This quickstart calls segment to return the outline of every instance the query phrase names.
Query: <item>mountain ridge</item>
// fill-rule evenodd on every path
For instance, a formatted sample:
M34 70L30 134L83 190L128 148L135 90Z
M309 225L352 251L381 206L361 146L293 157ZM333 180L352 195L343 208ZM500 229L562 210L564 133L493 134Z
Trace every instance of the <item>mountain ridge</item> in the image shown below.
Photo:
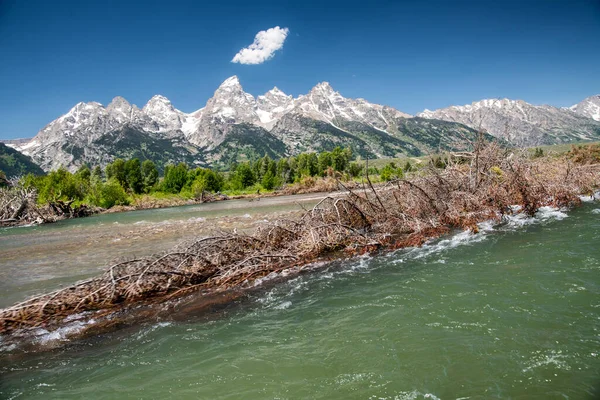
M427 109L416 115L419 117L461 123L476 129L481 129L495 137L506 141L517 146L533 146L596 140L600 139L600 123L589 116L576 112L571 108L560 108L548 105L534 105L521 100L504 99L485 99L461 106L452 106L431 111Z
M181 161L203 166L211 164L223 165L236 159L237 152L243 158L253 153L249 147L266 150L271 155L280 157L304 151L330 150L333 145L349 146L358 154L370 157L391 157L403 154L416 155L444 148L450 150L464 147L480 126L491 135L517 145L543 144L600 138L600 123L583 114L589 107L579 106L579 112L574 109L560 109L550 106L534 106L521 100L489 99L463 106L455 106L433 111L426 110L414 116L388 106L371 103L361 98L345 98L327 82L320 82L306 94L294 98L276 87L256 97L244 91L238 77L234 75L222 82L204 106L190 113L177 110L166 96L154 95L141 109L118 95L106 106L96 102L78 103L66 113L47 125L27 143L12 143L8 145L29 156L46 171L63 166L73 170L84 163L104 165L116 157L150 154L159 158L158 165ZM501 125L515 126L523 134L514 138L502 133ZM253 140L243 139L243 132L247 132Z

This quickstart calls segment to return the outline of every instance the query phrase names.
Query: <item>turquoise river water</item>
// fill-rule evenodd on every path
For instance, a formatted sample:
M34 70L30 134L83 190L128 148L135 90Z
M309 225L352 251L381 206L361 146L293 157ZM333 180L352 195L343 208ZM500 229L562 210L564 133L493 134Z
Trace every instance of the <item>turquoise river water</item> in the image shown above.
M600 384L600 204L590 202L568 213L544 208L535 218L514 217L500 225L482 224L479 233L458 232L419 248L327 265L282 282L267 285L240 301L205 315L151 322L98 337L71 342L50 351L23 354L4 349L0 356L0 399L414 399L593 399Z

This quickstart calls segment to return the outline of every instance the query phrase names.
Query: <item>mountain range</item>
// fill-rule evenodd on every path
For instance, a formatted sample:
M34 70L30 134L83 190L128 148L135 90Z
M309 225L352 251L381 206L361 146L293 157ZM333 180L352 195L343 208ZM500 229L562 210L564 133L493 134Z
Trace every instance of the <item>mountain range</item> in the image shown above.
M568 108L559 108L547 105L532 105L521 100L499 99L488 99L461 106L453 106L433 111L426 110L416 115L423 118L444 120L462 123L475 129L481 129L496 137L504 140L516 146L532 146L595 140L600 139L600 96L596 95L585 99L576 105Z
M371 103L363 99L346 99L326 82L319 83L306 94L295 98L275 88L256 98L243 90L238 78L234 76L224 81L202 108L190 113L178 111L166 97L155 95L141 109L121 97L115 97L106 107L96 102L78 103L69 112L48 124L32 139L24 142L9 141L8 145L29 156L46 171L64 166L73 171L83 164L104 166L116 157L152 159L162 168L166 163L185 162L192 165L226 167L231 163L267 155L274 158L310 151L332 150L336 146L351 147L354 153L362 157L393 157L403 155L416 156L435 151L463 149L482 129L490 138L495 137L516 145L536 145L600 139L600 96L593 96L570 108L532 105L519 100L485 100L465 106L455 106L434 111L426 110L415 117L390 107Z

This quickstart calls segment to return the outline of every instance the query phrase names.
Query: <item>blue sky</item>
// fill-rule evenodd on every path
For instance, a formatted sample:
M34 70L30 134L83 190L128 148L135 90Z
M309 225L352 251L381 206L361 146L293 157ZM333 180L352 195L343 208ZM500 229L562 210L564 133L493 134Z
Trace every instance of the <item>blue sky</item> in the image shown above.
M170 98L176 108L188 112L201 108L223 80L237 74L245 90L256 96L275 86L294 96L308 92L317 82L327 81L345 97L361 97L411 113L494 97L519 98L535 104L570 105L600 91L600 2L579 0L499 1L378 1L366 2L310 0L291 2L230 1L224 2L188 1L22 1L0 0L0 138L31 137L52 120L65 113L79 101L97 101L106 105L117 94L141 107L156 93ZM246 65L230 62L238 51L252 43L257 32L276 26L290 29L284 45L270 60L258 65Z

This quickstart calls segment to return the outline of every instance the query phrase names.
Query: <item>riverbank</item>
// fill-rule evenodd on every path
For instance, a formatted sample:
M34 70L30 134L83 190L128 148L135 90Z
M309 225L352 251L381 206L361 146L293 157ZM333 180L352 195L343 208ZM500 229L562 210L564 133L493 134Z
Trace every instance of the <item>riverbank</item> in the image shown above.
M82 312L111 313L144 302L157 303L194 292L208 295L242 289L271 274L302 267L324 259L350 257L362 254L420 245L455 228L477 231L477 223L489 220L500 220L502 216L517 211L531 216L542 206L570 207L578 203L580 194L592 193L599 183L598 168L586 166L578 167L563 159L531 159L524 155L510 154L492 144L471 156L470 162L458 160L444 170L431 169L429 174L395 182L385 188L371 189L363 193L349 192L346 196L326 199L296 220L284 220L260 227L251 235L225 233L182 244L166 254L129 260L113 265L104 275L52 293L34 298L0 312L1 329L6 333L33 326L58 327L63 319Z
M323 194L340 191L341 187L337 180L332 178L322 178L313 180L309 183L286 184L283 188L270 191L259 191L251 193L238 194L216 193L205 193L201 199L191 199L176 195L164 197L158 197L150 195L141 195L134 197L133 204L126 206L115 206L109 209L103 211L103 213L125 212L129 211L151 209L156 209L208 203L222 201L246 199L250 201L259 201L263 198L267 198L303 194ZM354 189L357 185L356 182L348 182L344 184Z
M71 219L87 217L95 215L186 206L217 202L222 201L246 199L250 201L261 201L259 199L304 194L323 194L335 192L339 192L342 187L336 179L330 178L321 178L317 179L311 179L301 183L289 184L278 190L238 194L206 193L198 200L177 195L161 196L144 194L134 196L131 205L116 205L107 209L81 204L73 207L71 202L58 201L43 205L37 204L35 192L30 189L22 188L15 188L14 192L10 192L6 189L0 193L0 222L0 228L47 224ZM356 182L351 181L343 183L345 187L354 188L358 186Z

